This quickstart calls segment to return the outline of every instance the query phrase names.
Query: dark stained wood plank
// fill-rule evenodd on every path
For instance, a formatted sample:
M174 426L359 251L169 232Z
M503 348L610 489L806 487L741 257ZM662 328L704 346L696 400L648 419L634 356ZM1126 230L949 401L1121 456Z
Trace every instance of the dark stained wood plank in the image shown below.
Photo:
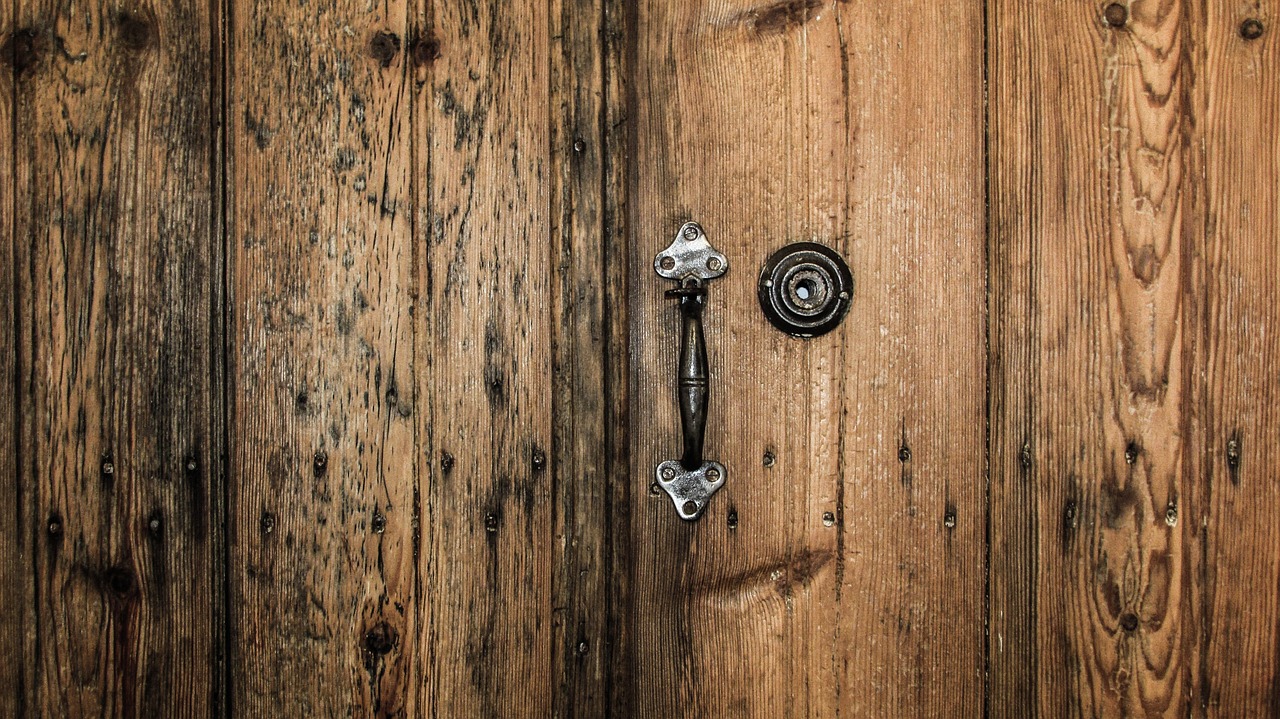
M1199 73L1204 169L1196 195L1203 209L1203 242L1195 269L1185 285L1188 314L1197 318L1186 333L1194 391L1190 393L1190 437L1184 496L1168 516L1183 528L1194 622L1185 627L1186 641L1200 652L1191 669L1190 715L1215 717L1280 716L1280 527L1276 522L1280 501L1274 481L1280 420L1275 399L1280 395L1280 287L1280 187L1277 183L1280 159L1280 7L1275 3L1241 3L1214 0L1206 4Z
M14 268L16 248L13 243L16 189L15 185L14 88L18 74L26 68L27 34L13 24L13 3L7 3L0 11L0 204L5 218L0 220L0 297L4 298L5 309L0 314L0 497L0 555L0 660L0 685L7 689L0 693L0 716L22 716L30 704L34 685L34 661L25 644L33 626L33 579L30 546L31 513L27 504L32 492L23 492L19 467L17 328L19 299Z
M552 706L552 479L547 465L552 439L552 239L550 235L551 118L557 114L549 105L550 21L547 3L531 0L479 0L463 3L426 2L417 8L422 19L414 116L417 264L420 292L416 312L419 397L424 410L418 416L422 469L420 574L422 603L417 638L422 665L416 671L423 713L436 716L545 716Z
M609 451L611 437L621 430L609 375L611 358L625 355L626 341L610 329L626 324L617 316L626 306L613 303L616 279L626 262L609 243L614 234L608 202L621 186L610 182L611 138L606 121L610 99L605 93L605 54L610 47L601 42L606 7L600 0L557 0L551 3L551 106L558 111L552 124L550 177L552 257L552 439L550 465L554 494L552 618L553 714L558 717L602 717L611 710L611 671L624 647L618 645L611 609L623 595L618 587L626 580L613 560L611 543L616 537L613 497L627 483L613 481L619 468L626 469Z
M1042 10L1042 3L989 3L987 19L988 127L988 469L989 477L987 694L986 710L989 715L1015 717L1039 711L1037 592L1040 523L1078 521L1078 499L1067 517L1065 506L1041 519L1032 441L1036 433L1038 394L1035 387L1041 359L1035 284L1040 250L1039 205L1040 193L1029 189L1060 168L1045 164L1039 154L1046 142L1044 127L1054 127L1054 117L1040 117L1041 98L1028 99L1025 94L1047 80L1038 36L1027 38L1020 35Z
M635 705L633 680L635 676L633 564L631 501L634 495L647 491L643 482L634 481L630 473L631 409L629 390L632 371L629 279L630 263L627 180L631 170L628 54L633 20L629 0L603 0L602 44L603 144L604 149L601 241L604 245L602 274L605 306L604 328L606 348L604 364L604 446L605 478L608 488L602 531L610 573L607 593L604 599L606 615L605 636L601 649L605 653L604 708L606 716L625 716Z
M21 472L26 533L20 540L34 561L36 616L26 624L35 666L33 716L207 716L221 714L222 411L220 187L215 55L217 32L206 5L182 2L144 6L99 2L74 4L49 1L17 2L14 25L26 32L14 93L16 194L13 221L20 335Z
M654 1L636 6L631 80L630 297L634 376L630 390L632 485L650 482L655 465L680 451L674 394L677 315L651 265L683 220L698 219L730 261L729 274L711 282L706 322L712 377L708 454L728 467L728 482L698 523L682 523L665 495L637 493L633 506L634 712L656 716L962 716L977 712L982 702L984 506L983 356L982 19L980 3L871 5L809 2L711 4ZM823 241L849 256L857 284L852 314L839 331L809 342L783 336L765 321L754 296L757 273L768 254L789 241ZM915 72L928 56L931 73Z
M412 105L405 52L407 4L338 1L302 4L278 2L230 3L227 73L229 304L230 511L231 709L236 716L413 716L416 532L418 491L415 442L418 402L415 391L410 113Z

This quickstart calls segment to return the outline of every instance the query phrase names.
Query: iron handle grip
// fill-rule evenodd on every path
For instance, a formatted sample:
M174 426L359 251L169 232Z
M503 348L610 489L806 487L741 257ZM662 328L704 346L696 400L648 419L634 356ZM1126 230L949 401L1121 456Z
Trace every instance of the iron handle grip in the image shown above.
M667 291L665 297L678 299L681 321L676 391L682 426L683 453L680 459L666 459L656 466L653 487L669 495L680 518L687 521L696 520L705 510L710 499L726 482L726 469L721 463L703 458L709 399L709 360L704 336L703 315L707 300L707 282L726 273L728 266L727 258L711 246L700 225L686 221L668 247L655 257L654 268L659 276L678 283L678 287Z
M679 298L682 320L681 346L678 367L678 401L681 417L684 448L681 463L684 470L693 471L699 469L703 463L703 450L710 395L708 361L703 329L702 316L706 294L705 286L671 289L665 294Z

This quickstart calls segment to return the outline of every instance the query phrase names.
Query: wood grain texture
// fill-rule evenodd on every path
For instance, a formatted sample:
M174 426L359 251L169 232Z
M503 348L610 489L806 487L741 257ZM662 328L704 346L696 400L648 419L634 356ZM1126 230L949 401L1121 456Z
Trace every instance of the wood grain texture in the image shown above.
M149 6L41 1L17 3L14 22L21 40L14 49L15 199L13 221L20 335L21 468L25 535L19 540L33 561L36 612L28 645L34 673L26 712L33 716L206 716L222 712L221 647L222 392L219 188L215 54L216 32L207 6L184 2Z
M625 369L628 344L625 304L626 250L616 205L623 183L618 168L625 133L613 131L622 100L606 69L622 45L620 33L606 30L607 8L601 0L568 0L551 2L551 106L559 112L553 117L551 147L552 313L553 431L550 464L553 486L552 666L554 695L551 710L556 717L603 717L616 710L615 674L628 652L625 635L628 538L621 514L629 497L626 454L614 448L625 443Z
M992 712L1022 717L1028 710L1084 716L1181 716L1187 692L1184 522L1176 521L1180 498L1185 494L1186 357L1183 351L1188 319L1182 299L1201 234L1193 186L1195 107L1193 63L1198 19L1189 3L1134 3L1129 9L1047 3L997 3L992 19L991 104L992 291L993 379L992 427L992 557L991 630Z
M13 25L13 3L7 3L0 10L0 207L5 215L0 220L0 297L4 297L4 310L0 312L0 508L0 555L0 640L0 686L7 690L0 693L0 716L23 716L34 686L34 663L25 645L34 625L33 573L31 564L30 541L31 512L27 503L33 493L22 490L19 462L17 331L19 297L15 270L14 219L16 212L16 170L14 106L18 51L24 46L25 34Z
M1188 715L1213 717L1280 716L1280 530L1275 520L1280 504L1274 469L1280 421L1275 400L1280 392L1280 306L1277 297L1280 268L1280 77L1280 3L1208 1L1203 21L1199 98L1205 114L1197 123L1203 154L1203 188L1195 194L1202 209L1203 245L1187 287L1190 355L1193 384L1185 498L1179 512L1195 610L1185 632L1199 654L1193 668Z
M420 573L422 614L416 629L422 667L417 671L422 713L434 716L542 716L552 705L552 474L547 465L552 439L552 253L550 188L556 177L551 165L550 50L548 4L534 0L476 0L462 3L431 2L418 4L421 66L415 71L415 209L420 295L416 306L417 378L423 411L418 418L422 475Z
M698 523L682 523L665 494L638 494L633 504L635 713L660 716L931 716L972 714L982 705L984 476L983 391L982 17L980 3L872 5L812 2L694 3L652 1L636 6L631 74L630 309L633 344L631 483L651 482L654 465L680 451L673 390L677 316L651 263L684 219L697 219L730 262L729 274L711 282L706 322L712 377L708 454L728 467L727 484ZM786 337L767 324L754 299L757 271L769 253L787 242L816 239L849 256L857 284L852 314L839 331L809 342ZM914 73L923 54L933 58L930 73Z
M991 281L991 552L990 709L995 716L1025 716L1027 711L1075 716L1259 716L1275 714L1277 539L1271 518L1279 498L1258 474L1248 483L1245 468L1262 460L1277 418L1260 399L1274 393L1274 300L1276 204L1275 183L1256 180L1275 173L1275 42L1241 37L1242 22L1267 12L1238 3L1137 2L1125 5L996 2L990 15Z
M338 1L299 5L280 2L230 3L227 70L228 216L230 359L230 563L232 711L236 716L408 716L413 712L418 496L413 301L414 291L410 136L412 97L405 51L406 4Z

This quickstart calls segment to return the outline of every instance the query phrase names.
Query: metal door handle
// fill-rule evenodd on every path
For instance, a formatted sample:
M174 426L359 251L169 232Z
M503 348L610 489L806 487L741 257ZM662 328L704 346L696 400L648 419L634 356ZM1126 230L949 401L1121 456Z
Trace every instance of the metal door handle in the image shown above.
M728 267L726 257L711 247L701 227L694 222L684 224L672 244L655 258L655 270L660 276L679 282L679 287L666 291L665 296L678 299L682 318L681 341L677 374L677 392L684 447L681 459L663 461L656 469L656 484L670 496L680 517L687 520L696 519L702 514L710 498L725 482L726 474L722 464L702 458L710 393L708 363L702 319L707 297L707 281L724 274Z

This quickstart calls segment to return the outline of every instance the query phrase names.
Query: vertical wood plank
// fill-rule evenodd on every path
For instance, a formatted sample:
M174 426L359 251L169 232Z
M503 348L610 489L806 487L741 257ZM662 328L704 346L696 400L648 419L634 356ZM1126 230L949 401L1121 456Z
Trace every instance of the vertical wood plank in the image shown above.
M989 2L987 24L988 282L988 467L989 479L987 688L986 713L992 716L1019 716L1039 711L1037 591L1040 522L1077 521L1078 503L1066 521L1060 513L1042 517L1033 450L1038 393L1034 390L1041 360L1035 279L1038 256L1040 204L1026 202L1041 195L1031 189L1061 168L1036 154L1043 148L1045 127L1052 126L1052 117L1041 117L1041 96L1024 96L1046 79L1037 42L1018 33L1038 20L1041 4Z
M1275 476L1280 419L1275 400L1280 394L1280 312L1276 284L1280 271L1280 184L1280 44L1278 3L1210 0L1204 23L1201 79L1204 114L1200 122L1204 159L1202 199L1204 240L1196 271L1187 281L1185 302L1199 317L1187 334L1193 350L1190 437L1185 497L1172 516L1183 527L1197 621L1185 630L1200 656L1191 671L1197 682L1189 688L1191 717L1280 716L1280 529L1276 522L1280 498Z
M618 436L627 436L618 386L625 395L625 373L619 380L609 375L626 356L625 288L618 286L626 265L625 249L617 246L618 224L613 204L622 186L613 168L619 144L610 124L619 100L606 87L606 61L619 43L605 35L606 7L602 0L558 0L551 3L551 106L556 109L551 139L552 334L552 406L553 430L550 463L554 492L552 619L553 714L558 717L602 717L613 709L615 670L627 650L618 629L626 596L625 556L630 553L629 537L620 531L616 503L627 490L625 458L610 451Z
M0 488L0 546L0 586L5 587L0 597L0 685L8 689L0 695L0 716L23 716L33 688L33 659L24 646L32 626L33 578L30 549L30 512L26 504L32 493L22 491L19 463L17 332L19 299L13 240L16 190L15 183L16 161L14 104L16 81L25 64L19 65L19 57L25 58L26 32L14 25L14 3L7 3L0 11L0 205L5 215L0 221L0 297L5 297L5 309L0 315Z
M680 455L680 420L675 401L679 311L662 293L672 285L654 274L653 259L686 220L698 220L731 265L726 276L711 281L704 318L711 375L706 454L727 467L726 483L697 522L682 522L665 492L633 491L635 674L632 678L636 714L659 716L815 716L834 703L839 683L835 667L812 667L808 650L829 656L835 646L833 609L838 588L837 530L822 526L822 509L834 510L840 469L832 451L814 457L811 431L830 439L830 420L839 415L839 374L814 370L815 357L838 363L845 332L809 344L780 335L765 322L754 299L755 272L769 252L788 241L815 239L847 249L843 232L841 51L835 15L829 7L779 5L761 19L752 3L650 2L636 4L630 102L633 170L630 180L630 312L633 341L631 482L638 487L652 485L657 464ZM810 497L826 502L826 508L810 507Z
M550 164L549 31L548 3L532 0L478 0L464 3L436 2L418 4L421 38L415 120L416 236L421 246L417 264L422 291L417 306L418 378L425 411L419 416L423 481L421 503L423 616L418 626L423 668L418 672L424 713L435 716L543 716L552 707L552 486L547 464L552 438L552 393L550 184L555 180Z
M678 453L679 423L673 402L677 316L651 263L684 219L698 219L730 262L729 274L711 282L706 322L712 377L708 454L727 465L729 481L698 523L681 522L664 493L636 494L633 506L635 706L638 713L669 716L971 715L982 700L983 431L982 50L981 4L871 6L831 2L681 3L652 1L636 6L633 59L629 306L634 345L632 484L650 483L655 464ZM767 324L754 298L757 274L767 255L787 242L816 239L849 256L857 284L851 316L836 333L808 342L786 337ZM923 55L934 59L939 72L911 74Z
M1207 505L1222 483L1209 473L1208 442L1227 443L1200 405L1215 406L1226 387L1203 384L1219 341L1205 320L1218 313L1220 278L1207 271L1206 259L1221 252L1207 233L1204 134L1217 120L1203 99L1215 89L1205 74L1204 49L1222 29L1206 24L1202 2L1152 2L1079 4L998 2L990 5L992 381L991 499L990 710L994 716L1023 716L1029 711L1080 716L1198 716L1193 699L1202 670L1201 634L1216 622L1201 606L1197 556L1214 544L1206 535ZM1208 669L1239 673L1236 666Z
M604 376L605 415L604 444L606 480L608 488L604 536L610 573L606 599L604 706L606 716L625 715L635 704L634 679L636 675L634 570L635 552L632 545L632 497L646 491L643 482L634 481L630 471L632 339L630 318L630 240L628 179L632 170L631 131L632 108L629 104L631 81L629 56L634 18L629 0L604 0L602 33L603 155L603 218L602 223L605 343Z
M838 510L844 517L839 654L845 673L840 714L850 716L978 716L983 702L986 497L985 196L983 150L983 3L902 2L837 4L845 62L847 128L844 152L846 221L857 286L847 339L840 435L843 483Z
M230 3L227 75L228 198L231 473L230 502L231 694L234 715L413 716L411 660L415 650L416 420L413 326L413 273L410 116L412 106L405 55L406 3Z
M23 415L20 484L33 497L14 508L32 512L22 543L34 561L36 615L34 619L35 703L26 710L35 716L203 716L221 713L221 612L222 412L220 186L215 54L217 31L207 5L183 2L149 5L39 1L17 3L15 23L25 37L15 52L16 193L13 222L21 338L19 396Z

